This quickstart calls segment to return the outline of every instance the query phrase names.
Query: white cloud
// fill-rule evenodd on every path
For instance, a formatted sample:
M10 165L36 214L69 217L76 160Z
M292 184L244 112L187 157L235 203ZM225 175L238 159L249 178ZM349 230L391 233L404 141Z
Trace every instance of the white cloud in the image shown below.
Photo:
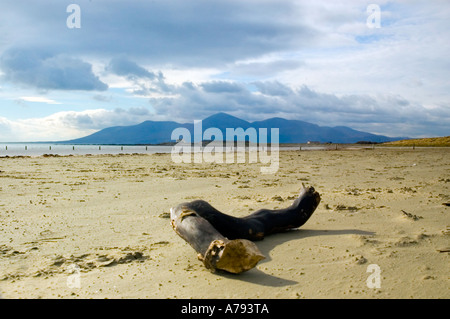
M98 109L92 110L87 110L79 112L71 111L58 112L46 117L21 119L12 121L5 118L0 117L0 141L5 142L16 142L25 141L29 142L40 141L59 141L82 137L93 133L103 128L114 126L130 125L142 122L148 119L149 115L148 109L144 108L131 108L127 109L117 108L113 110Z
M27 97L20 97L19 100L22 100L28 102L44 103L49 104L61 104L61 103L51 99L44 97L34 96L31 96Z

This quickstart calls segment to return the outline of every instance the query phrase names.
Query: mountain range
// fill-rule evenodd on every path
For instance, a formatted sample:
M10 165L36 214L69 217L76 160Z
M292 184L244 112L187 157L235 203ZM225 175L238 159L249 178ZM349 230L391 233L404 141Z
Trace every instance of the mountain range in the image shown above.
M289 120L281 118L272 118L261 121L249 122L230 115L225 113L218 113L202 120L202 126L203 132L209 128L216 128L222 131L223 136L223 140L227 140L226 133L226 128L240 129L246 130L249 128L255 128L256 132L262 132L258 129L267 128L267 142L272 141L270 133L272 128L279 128L279 143L306 143L310 141L325 143L327 142L338 143L354 143L363 141L368 142L385 142L398 140L403 138L388 137L355 130L348 127L342 126L330 127L322 126L298 120ZM188 130L193 140L194 134L194 123L186 123L182 124L172 121L146 121L136 125L126 126L119 126L106 128L85 137L67 141L62 141L59 143L78 144L159 144L174 142L171 138L174 130L178 128L184 128Z

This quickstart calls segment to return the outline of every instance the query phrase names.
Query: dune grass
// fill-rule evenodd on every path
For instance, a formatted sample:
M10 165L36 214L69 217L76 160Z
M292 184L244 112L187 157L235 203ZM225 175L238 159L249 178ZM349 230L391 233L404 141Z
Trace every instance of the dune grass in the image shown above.
M411 139L385 143L382 145L393 146L414 146L423 147L427 146L432 147L450 147L450 135L445 137L421 138L417 139Z

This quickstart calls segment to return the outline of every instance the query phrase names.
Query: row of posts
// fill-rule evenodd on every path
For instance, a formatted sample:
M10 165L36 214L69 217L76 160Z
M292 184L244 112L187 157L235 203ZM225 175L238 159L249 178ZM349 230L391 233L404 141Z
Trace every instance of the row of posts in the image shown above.
M49 146L49 150L53 149L52 148L52 146ZM5 149L8 150L8 146L5 146ZM72 146L72 149L75 150L75 146ZM147 147L146 145L145 150L148 150L148 146ZM25 146L25 150L27 150L27 146ZM99 150L101 150L101 146L99 146ZM123 146L121 146L121 150L123 150Z
M338 148L338 144L336 144L335 147L336 151ZM49 150L53 149L52 148L51 144L49 147ZM415 144L413 144L412 148L415 149ZM72 149L75 150L75 146L72 146ZM8 146L5 146L6 150L8 150ZM145 150L148 150L148 148L146 145ZM101 150L101 146L100 145L98 149ZM302 147L300 147L299 149L301 152L302 148ZM374 145L372 145L372 149L374 149ZM25 146L25 150L27 150L27 146ZM121 150L123 150L123 146L121 146Z

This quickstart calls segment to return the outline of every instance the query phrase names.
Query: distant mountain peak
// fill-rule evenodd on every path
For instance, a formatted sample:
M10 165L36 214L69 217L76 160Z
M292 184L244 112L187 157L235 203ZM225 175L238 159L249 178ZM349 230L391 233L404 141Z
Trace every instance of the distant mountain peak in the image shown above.
M205 121L212 121L210 120L217 121L246 121L234 116L227 113L222 112L216 113L202 120Z
M212 119L219 119L224 118L233 119L242 120L238 118L227 113L223 112L219 112L209 116L203 120Z
M344 126L332 127L322 127L311 123L298 120L290 120L278 117L268 119L261 121L249 122L236 117L224 112L219 112L208 117L202 120L202 130L213 127L221 130L225 134L226 128L242 128L245 130L250 127L257 129L263 128L268 129L275 128L279 128L279 143L305 143L309 141L329 142L338 143L355 143L360 141L379 142L395 141L401 138L394 138L358 131ZM88 136L78 139L62 142L60 143L83 144L158 144L170 142L174 142L171 138L173 131L177 128L183 127L188 129L192 135L194 127L193 123L188 123L182 124L172 121L153 121L149 120L136 125L106 128Z

